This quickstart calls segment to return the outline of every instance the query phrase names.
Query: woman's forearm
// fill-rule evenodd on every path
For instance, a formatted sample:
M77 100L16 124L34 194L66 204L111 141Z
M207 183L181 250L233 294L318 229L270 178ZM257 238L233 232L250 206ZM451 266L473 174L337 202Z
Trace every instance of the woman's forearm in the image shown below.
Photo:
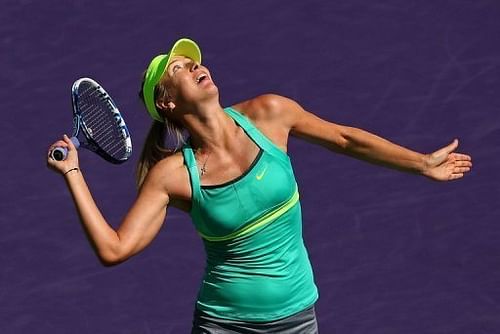
M108 264L117 262L119 258L119 252L120 240L118 235L114 229L108 224L102 215L95 202L80 170L74 170L64 176L75 204L83 226L99 257L103 262Z
M346 127L343 136L345 139L345 145L342 153L366 161L391 168L413 173L419 174L423 173L426 167L426 155L410 150L371 133L358 128Z

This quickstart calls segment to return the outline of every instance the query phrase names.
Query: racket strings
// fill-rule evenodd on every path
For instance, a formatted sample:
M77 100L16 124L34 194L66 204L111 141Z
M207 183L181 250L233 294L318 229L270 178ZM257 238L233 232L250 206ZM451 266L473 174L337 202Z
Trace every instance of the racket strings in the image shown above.
M121 126L121 117L115 112L115 108L111 102L107 94L92 86L88 85L81 85L84 87L79 87L78 96L78 105L80 109L82 120L85 124L89 135L96 143L99 147L112 157L119 160L128 157L129 152L127 142L127 135Z

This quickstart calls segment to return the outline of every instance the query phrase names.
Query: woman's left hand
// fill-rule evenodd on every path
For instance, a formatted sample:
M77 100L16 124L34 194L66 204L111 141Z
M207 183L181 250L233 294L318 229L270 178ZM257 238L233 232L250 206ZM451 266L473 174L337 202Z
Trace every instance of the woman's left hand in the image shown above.
M471 157L468 155L454 152L458 146L458 141L456 138L452 143L426 156L424 175L436 181L448 181L462 178L464 174L470 171L472 166Z

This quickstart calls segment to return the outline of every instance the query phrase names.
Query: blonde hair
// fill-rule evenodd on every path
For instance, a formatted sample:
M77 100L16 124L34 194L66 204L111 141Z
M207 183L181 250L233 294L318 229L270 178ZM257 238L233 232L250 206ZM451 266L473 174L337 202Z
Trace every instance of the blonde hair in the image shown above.
M174 120L165 116L165 112L157 107L158 112L163 119L163 123L155 120L154 119L147 136L136 168L136 183L138 188L141 187L150 169L158 162L166 157L179 151L185 143L184 129L183 126ZM168 97L167 87L160 82L155 86L154 97L154 101L165 101ZM140 98L144 102L143 88L145 72L139 93Z

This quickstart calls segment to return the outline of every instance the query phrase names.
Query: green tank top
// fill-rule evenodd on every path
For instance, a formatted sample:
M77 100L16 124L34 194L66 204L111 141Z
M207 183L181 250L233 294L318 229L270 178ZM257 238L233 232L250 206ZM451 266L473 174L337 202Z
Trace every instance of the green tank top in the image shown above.
M223 109L261 149L258 156L246 172L238 178L224 184L213 186L201 186L194 153L189 143L184 146L182 150L185 162L189 172L192 191L191 218L203 240L207 258L205 272L198 295L197 308L215 317L256 322L265 322L287 317L303 310L310 306L317 300L318 296L309 259L302 237L302 220L298 189L288 155L269 140L244 116L232 108Z

